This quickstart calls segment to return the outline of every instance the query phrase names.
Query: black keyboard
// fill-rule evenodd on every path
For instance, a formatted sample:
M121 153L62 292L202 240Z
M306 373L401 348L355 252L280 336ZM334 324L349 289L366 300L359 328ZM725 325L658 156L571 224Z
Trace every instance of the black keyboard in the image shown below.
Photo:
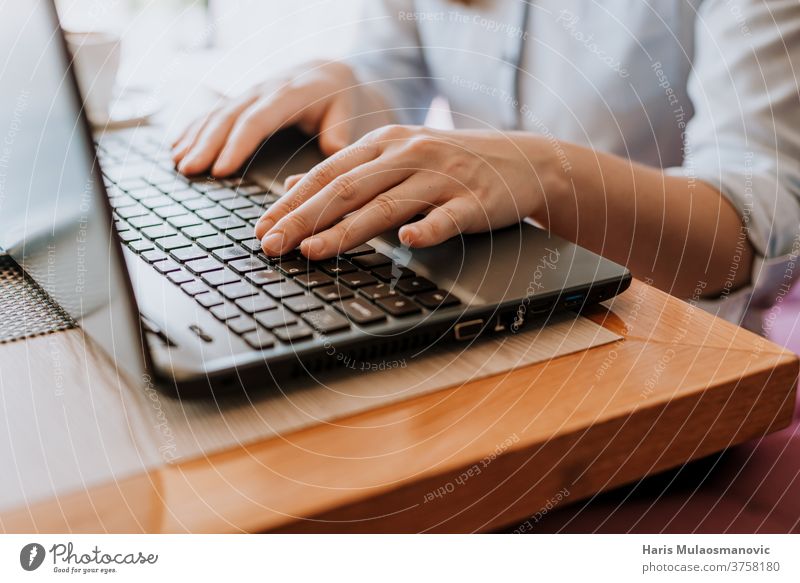
M353 324L364 329L392 318L404 318L461 303L458 298L408 269L394 265L391 259L365 244L326 261L309 261L296 250L276 259L265 256L253 228L264 211L280 197L268 188L244 178L215 179L208 176L184 177L175 171L170 153L154 135L136 133L132 136L105 135L97 142L97 154L115 217L116 230L125 245L255 349L268 349L274 346L347 331Z

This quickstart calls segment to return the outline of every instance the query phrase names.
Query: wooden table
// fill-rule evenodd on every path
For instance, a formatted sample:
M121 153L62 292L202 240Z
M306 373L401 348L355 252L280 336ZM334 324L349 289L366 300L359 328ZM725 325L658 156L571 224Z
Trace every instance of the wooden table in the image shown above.
M556 505L570 503L784 427L791 421L799 362L794 354L637 281L625 294L587 314L595 321L623 335L624 340L345 419L198 459L158 466L50 498L0 512L0 528L6 531L140 532L319 531L375 532L420 531L484 531L523 521ZM81 331L72 331L0 346L0 380L3 392L40 390L30 386L30 367L19 367L20 358L49 363L55 346L63 357L82 360L76 368L97 382L116 382L98 354L85 358ZM106 429L102 439L119 441L125 453L124 432ZM109 407L110 426L117 428L120 413ZM0 431L0 441L13 438Z

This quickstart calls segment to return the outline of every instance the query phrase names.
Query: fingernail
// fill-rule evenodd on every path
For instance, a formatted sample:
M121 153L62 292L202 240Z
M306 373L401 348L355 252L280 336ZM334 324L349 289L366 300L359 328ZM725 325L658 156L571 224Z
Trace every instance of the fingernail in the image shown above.
M304 254L307 256L312 255L318 255L324 252L325 246L325 242L321 238L315 237L304 240L302 244Z
M401 241L407 245L412 245L418 240L420 236L420 232L418 227L412 226L404 226L400 235Z
M284 237L282 233L275 233L266 236L261 240L262 248L266 253L271 253L275 255L279 255L283 246Z

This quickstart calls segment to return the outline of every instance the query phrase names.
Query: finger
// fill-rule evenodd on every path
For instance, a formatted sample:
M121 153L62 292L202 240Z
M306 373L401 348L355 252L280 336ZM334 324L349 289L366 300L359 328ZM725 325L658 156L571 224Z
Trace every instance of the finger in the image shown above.
M307 173L276 203L269 208L256 225L256 237L263 238L285 216L302 205L308 199L330 183L340 175L351 170L355 167L368 162L377 157L378 149L366 144L357 143L341 151L322 162L318 164Z
M305 173L291 175L285 179L284 184L284 189L287 191L294 187L305 174Z
M236 120L212 169L212 174L216 176L224 176L236 171L264 140L275 132L284 127L294 124L306 111L305 107L298 108L294 93L276 92L264 96L252 103Z
M283 252L295 248L303 239L331 225L345 215L363 207L377 196L402 182L411 174L412 170L404 168L399 169L388 166L386 162L378 159L359 166L350 171L340 175L294 210L279 220L270 231L274 233L280 233ZM278 249L271 249L271 245L265 244L272 251L278 253Z
M461 233L468 232L474 222L475 207L465 198L453 198L441 206L433 208L423 219L402 227L398 234L400 241L404 244L411 247L429 247L443 242Z
M205 124L214 112L212 112L191 123L184 133L179 143L173 147L173 160L176 165L181 161L195 142Z
M255 101L256 96L248 95L222 108L217 114L210 118L200 132L199 136L185 156L178 168L183 174L195 174L207 171L221 151L230 132L239 116Z
M331 228L306 239L300 245L301 252L312 261L332 257L343 251L354 248L393 227L404 223L430 205L429 201L420 198L421 186L418 180L409 179L379 195L361 209L353 213Z

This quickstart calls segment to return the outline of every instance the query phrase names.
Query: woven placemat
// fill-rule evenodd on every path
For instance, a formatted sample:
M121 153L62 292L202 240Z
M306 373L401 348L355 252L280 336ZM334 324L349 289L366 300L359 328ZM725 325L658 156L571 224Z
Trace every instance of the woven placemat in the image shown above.
M0 344L75 327L75 321L34 281L25 275L13 259L8 256L0 256Z

